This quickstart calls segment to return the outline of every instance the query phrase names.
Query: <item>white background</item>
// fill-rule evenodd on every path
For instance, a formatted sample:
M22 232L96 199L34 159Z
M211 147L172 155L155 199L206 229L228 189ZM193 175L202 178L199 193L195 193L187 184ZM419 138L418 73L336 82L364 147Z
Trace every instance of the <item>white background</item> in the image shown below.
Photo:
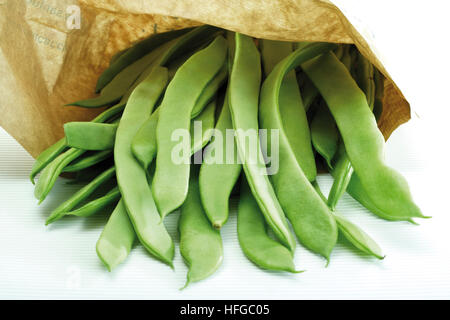
M450 65L448 35L450 29L448 1L385 1L335 0L361 32L370 34L376 41L376 50L381 53L386 67L411 104L414 118L395 132L387 144L386 157L387 163L402 173L408 179L415 199L426 215L432 215L432 219L419 221L420 226L399 222L389 222L376 218L347 195L340 201L339 211L362 227L379 242L388 257L381 261L359 255L345 243L340 243L333 252L330 267L324 268L325 261L298 246L295 259L297 267L308 271L302 274L292 275L262 271L248 261L241 252L236 237L235 210L222 232L225 252L224 263L215 275L182 291L177 290L185 284L186 267L177 251L174 271L150 257L140 245L136 246L125 263L109 274L96 257L95 244L107 218L105 214L86 219L65 219L49 227L44 226L45 219L61 200L66 199L76 188L59 181L44 204L38 207L33 195L33 187L27 178L34 160L7 133L0 129L0 298L44 298L199 299L370 299L450 298L450 213L448 208L450 175L448 171L450 127L449 79ZM177 213L167 219L166 225L177 242L176 224ZM322 174L318 180L326 193L331 187L331 177Z

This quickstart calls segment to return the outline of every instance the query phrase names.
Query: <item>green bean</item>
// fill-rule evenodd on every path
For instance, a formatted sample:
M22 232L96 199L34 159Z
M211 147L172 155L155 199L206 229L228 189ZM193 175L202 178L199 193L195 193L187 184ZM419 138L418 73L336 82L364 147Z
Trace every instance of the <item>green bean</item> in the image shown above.
M76 158L63 168L62 172L77 172L82 170L93 166L111 157L113 153L113 150L106 150L102 151L91 153L84 157L77 156Z
M43 202L50 191L53 187L58 177L63 171L63 170L68 164L82 155L86 151L84 150L71 148L67 151L59 155L44 168L38 181L35 188L34 193L35 197L39 200L39 204Z
M152 163L157 151L156 138L156 130L158 122L159 116L159 109L157 109L144 123L139 129L136 134L133 138L131 146L132 152L135 157L140 163L143 168L148 171L150 164Z
M334 210L339 200L347 188L349 182L353 173L353 168L345 150L345 147L341 141L339 149L340 148L334 169L333 178L334 176L334 182L330 191L328 200L328 204L332 210ZM357 81L361 89L365 93L368 105L371 110L373 109L375 97L375 84L373 80L373 67L368 60L361 55L359 55L359 61L356 69ZM350 67L343 62L347 69L350 70ZM351 60L349 53L346 60Z
M168 72L166 68L156 67L146 80L139 84L130 97L121 119L117 132L114 153L117 174L117 181L131 221L140 241L146 249L156 257L171 266L174 253L174 245L161 220L152 196L151 187L148 182L146 172L135 159L131 151L131 142L136 133L147 117L152 111L156 103L163 92L168 80Z
M229 199L234 186L240 175L242 169L241 165L234 161L229 163L225 161L225 155L227 155L227 147L223 140L226 135L226 131L233 128L231 116L228 103L228 97L226 96L224 102L215 130L218 132L213 141L206 149L204 159L200 170L199 181L201 200L207 216L215 229L219 229L224 225L228 219L229 211ZM236 145L233 143L232 155L237 155ZM222 159L215 161L215 157L217 153L222 155ZM222 139L216 137L219 135Z
M208 83L218 74L225 62L227 51L226 41L223 37L219 36L206 48L193 55L179 70L168 86L160 109L159 120L157 126L157 144L156 169L153 181L153 194L162 218L182 205L187 195L189 180L190 155L183 153L182 163L176 164L172 158L173 149L181 145L185 149L187 141L173 141L172 136L176 130L185 130L189 132L191 114L197 100Z
M128 216L123 200L120 200L104 228L96 245L96 251L98 256L110 272L118 265L126 259L131 250L136 238L136 234Z
M307 177L304 163L306 159L296 154L291 144L292 139L287 133L282 118L282 109L287 107L282 95L288 95L287 91L282 89L286 82L286 76L293 75L290 70L294 69L297 65L331 49L329 45L319 45L310 45L304 49L298 49L280 62L273 70L264 82L261 91L261 95L259 119L262 127L270 132L276 129L279 133L279 171L272 176L272 180L276 194L284 211L289 219L300 242L309 249L323 256L328 260L337 240L337 227L329 209L316 192L310 181L314 181L316 176L316 167L311 168L312 173ZM312 148L310 143L305 142L303 149ZM267 148L271 148L271 139L267 138L268 142ZM303 133L299 129L299 133L292 133L292 137ZM307 126L307 121L297 125ZM295 83L295 78L291 81Z
M30 180L34 185L34 179L38 173L42 171L46 166L63 152L67 149L66 139L62 138L57 142L49 147L38 156L32 168L30 176Z
M223 247L220 233L211 226L203 210L200 198L198 182L198 171L196 165L192 170L190 179L188 195L182 207L179 221L180 243L180 252L189 268L185 288L189 283L202 280L210 276L218 269L222 262L223 258Z
M338 214L334 214L334 218L335 218L341 232L347 240L353 244L356 248L365 253L376 257L379 259L385 259L381 249L377 243L366 233L360 228L351 222L347 220Z
M69 215L81 217L88 217L93 215L108 207L110 205L118 201L121 197L121 195L118 187L116 186L105 195L89 202L81 207L75 210L71 211L65 213L65 215Z
M311 143L311 137L305 109L304 109L296 78L295 71L291 71L285 76L279 89L279 110L277 112L281 118L283 129L290 147L296 159L309 181L314 181L317 174L315 159ZM279 41L261 40L263 65L267 77L278 63L292 52L292 43Z
M191 154L194 154L199 151L210 141L212 136L215 123L215 119L216 101L211 101L208 105L191 123L190 127L191 147ZM201 130L200 134L196 134L195 127L196 129L197 124L201 126Z
M334 210L339 200L342 196L346 190L349 183L354 170L348 157L346 153L344 144L342 142L339 146L339 149L337 159L333 168L333 173L334 181L328 197L328 204L331 209Z
M157 154L156 130L159 117L159 109L157 109L142 125L133 139L132 144L132 152L145 170L147 170ZM191 127L191 153L194 153L200 149L210 140L212 133L209 129L213 129L215 118L214 120L215 103L210 103L210 105L191 121L190 129ZM193 139L194 121L202 121L202 135L198 140L194 141Z
M207 26L202 26L187 33L162 45L124 69L107 85L103 88L99 97L76 102L68 105L92 108L99 107L110 104L122 98L127 99L136 86L151 73L154 66L161 66L171 62L172 60L176 59L186 51L191 49L201 43L208 40L210 35L217 31L217 27Z
M132 91L130 89L137 79L145 70L149 68L151 69L158 58L172 46L173 46L181 39L179 38L170 41L138 60L123 70L110 82L102 89L100 95L94 98L83 100L68 104L68 106L77 106L87 108L98 108L119 101L128 92Z
M117 76L120 72L158 47L169 41L179 37L190 31L192 29L182 29L153 35L137 43L129 49L127 49L115 59L113 58L110 67L105 70L99 77L96 88L96 92L99 92Z
M35 176L54 160L63 152L67 149L66 139L63 138L43 152L39 156L34 164L30 175L30 179L34 185L34 180ZM125 105L124 103L119 103L119 104L108 109L103 112L94 119L91 121L95 123L100 123L104 122L120 113L123 109ZM48 182L50 183L47 187L51 189L54 183ZM70 156L71 161L76 160L70 155ZM71 151L69 154L71 154L75 151ZM50 174L50 171L47 171L47 174ZM65 170L64 170L64 172L70 172ZM54 166L55 169L58 166ZM49 180L53 182L53 179Z
M114 142L118 124L109 124L86 122L69 122L64 125L65 134L67 141L67 145L71 147L87 150L106 150L114 148Z
M310 78L304 77L306 78L304 84L304 85L301 89L303 101L304 108L307 113L310 108L315 100L319 95L317 88L315 88L314 84L308 79Z
M120 51L119 51L112 56L109 63L109 67L113 66L116 61L128 51L133 48L131 47L129 48L124 49ZM98 91L96 88L96 92L102 91L100 90L102 89L101 87ZM104 73L106 71L105 69ZM100 76L101 78L101 75Z
M219 229L225 224L228 219L229 213L229 199L232 193L243 168L237 161L237 149L233 139L233 145L229 151L222 138L227 137L227 130L233 130L233 125L228 100L228 94L226 94L224 100L222 108L215 128L213 141L206 148L204 154L204 159L200 169L199 180L200 194L203 206L207 216L214 228ZM235 48L235 43L234 32L227 31L227 40L229 49L227 66L228 70L227 74L231 72ZM233 157L232 162L226 159L227 154ZM219 158L221 153L222 159Z
M364 253L375 257L379 259L385 259L381 249L375 241L366 233L360 228L356 225L346 219L342 216L335 211L337 210L332 210L333 214L333 218L335 219L338 226L339 230L345 238L359 250ZM318 185L315 181L313 184L317 192L325 203L328 202L326 198L322 193Z
M401 220L408 221L414 223L413 219L406 217L398 217L392 216L392 214L383 210L376 205L370 198L365 190L364 190L359 178L354 172L352 175L346 191L356 200L365 207L371 212L381 218L386 220L395 221Z
M341 133L348 156L355 171L361 181L362 185L368 196L376 206L389 215L398 219L408 219L414 217L424 217L417 206L413 203L407 182L400 174L385 165L383 161L384 139L376 124L375 118L368 105L365 95L359 88L344 65L332 54L328 53L306 63L302 67L314 83L326 101Z
M205 88L199 97L191 113L191 117L195 117L200 114L205 107L214 99L217 93L220 88L225 82L228 75L228 71L226 63L219 72Z
M293 252L295 249L295 240L290 231L287 223L285 215L277 199L274 191L266 174L267 172L262 154L260 148L259 143L256 143L256 154L253 149L248 152L250 148L246 142L246 138L247 132L253 133L258 139L258 100L260 91L261 75L260 56L252 38L238 33L235 34L236 50L229 85L229 103L234 129L235 130L238 153L243 164L244 171L253 194L268 224L282 243Z
M324 105L321 101L317 107L317 109L311 123L311 133L312 143L315 149L325 160L329 168L333 167L332 166L332 160L337 152L339 139L339 133L335 124L335 122L329 110Z
M244 253L248 258L251 261L261 268L271 270L285 271L295 273L302 272L295 270L292 254L287 248L271 238L267 233L267 227L263 216L249 188L247 181L243 177L241 186L237 220L237 230L239 243Z
M64 202L54 210L46 221L46 225L54 222L62 218L66 213L70 211L78 205L83 201L87 199L90 195L102 185L113 178L114 178L116 172L115 167L111 167L99 175L93 180L88 184L82 188L66 201Z

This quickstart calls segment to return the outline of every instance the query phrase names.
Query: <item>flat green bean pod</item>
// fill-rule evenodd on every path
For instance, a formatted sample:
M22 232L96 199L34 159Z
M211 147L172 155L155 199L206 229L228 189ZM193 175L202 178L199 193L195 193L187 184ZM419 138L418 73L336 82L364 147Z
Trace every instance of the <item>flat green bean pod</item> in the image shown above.
M371 255L379 259L384 259L384 255L381 249L377 243L366 233L360 228L340 215L338 214L334 214L334 218L335 218L338 225L340 231L344 236L350 242L358 249L366 254Z
M349 183L354 170L348 157L346 153L344 144L342 142L339 146L339 149L336 162L332 169L333 173L334 181L328 197L328 204L331 209L334 210L339 200L342 196L346 190Z
M334 182L330 191L328 200L328 204L332 210L334 210L339 200L347 188L349 182L353 173L353 168L345 150L345 147L341 141L339 148L339 152L334 167L333 172ZM359 55L359 61L356 69L357 81L361 89L365 93L368 105L371 110L373 109L375 97L375 84L373 78L373 66L369 61L360 54ZM342 62L348 70L351 70L351 65L347 65L351 59L349 52L346 56L346 64L343 60Z
M236 46L236 50L229 83L229 103L233 124L235 131L237 147L240 158L243 164L244 171L253 194L268 224L274 232L277 237L287 248L293 252L296 244L288 225L286 218L267 175L267 171L262 154L259 143L256 143L256 150L251 150L246 137L248 132L258 138L258 101L260 92L261 76L260 55L251 37L236 33L235 36Z
M39 200L39 203L42 203L46 197L53 187L57 179L67 165L74 160L80 157L86 151L79 149L72 148L58 156L45 167L42 172L36 185L34 192L35 197Z
M99 77L96 88L96 92L99 92L108 84L123 70L158 47L169 41L179 37L192 30L189 27L188 29L184 29L157 34L155 34L139 42L115 56L111 60L111 64Z
M333 48L334 47L327 44L315 44L303 49L298 49L280 62L273 70L264 82L261 91L260 111L259 115L261 126L269 132L276 129L279 133L279 171L272 176L272 181L278 198L283 209L291 223L300 242L309 249L323 256L328 260L332 250L336 243L338 234L336 224L329 209L316 192L310 181L315 181L316 169L308 178L302 166L305 159L296 156L284 126L281 116L283 105L287 101L282 99L282 94L287 94L282 89L287 74L299 64ZM271 148L271 139L268 139L268 148Z
M294 273L298 273L301 271L296 271L291 252L287 248L271 238L267 232L267 227L263 216L249 188L247 181L243 177L241 186L238 211L237 230L239 243L243 251L247 258L258 266L264 269L290 272Z
M101 107L115 102L124 97L126 100L136 86L152 72L154 66L162 66L181 56L185 51L192 50L197 45L209 40L208 36L215 33L218 29L214 27L206 25L195 29L183 35L164 44L138 60L115 76L113 80L102 89L100 96L95 98L76 102L69 105L91 108Z
M103 151L99 151L88 154L82 158L81 155L78 156L67 165L63 168L62 172L77 172L93 166L113 156L113 150L105 150Z
M63 138L42 152L37 158L33 165L30 175L30 180L34 185L34 179L38 173L42 171L46 166L63 152L67 149L66 139Z
M189 268L185 288L189 283L202 280L210 276L218 269L222 262L223 258L223 249L222 240L219 232L212 227L206 216L201 203L199 191L197 169L193 168L190 179L189 190L186 200L182 206L179 222L180 242L180 252Z
M87 150L105 150L112 149L114 146L115 137L118 125L117 123L113 124L96 123L88 122L69 122L64 125L65 134L67 141L67 145L71 147Z
M195 117L200 114L205 107L216 97L217 93L220 88L225 82L227 78L228 74L228 69L226 63L219 72L205 88L199 97L193 109L191 114L191 118Z
M98 241L97 240L96 249L97 255L107 268L110 271L125 260L129 254L136 239L136 235L127 213L123 200L121 200L115 208L102 232Z
M330 112L322 102L320 102L311 123L311 135L312 143L315 149L325 160L329 168L333 167L332 166L332 161L338 149L339 137L339 133L336 126L335 122Z
M132 151L137 160L139 161L144 169L148 170L156 155L157 151L156 130L159 117L159 109L157 109L142 125L133 139L132 144ZM191 153L195 153L208 143L213 133L208 129L213 129L215 120L214 118L214 114L216 107L214 101L198 115L198 116L191 121L190 131L191 137ZM194 121L202 121L202 134L200 138L194 139Z
M307 118L298 86L295 72L294 70L286 74L282 81L279 91L279 114L281 118L284 132L291 148L299 164L309 181L315 181L317 173L315 159L311 143L311 136ZM263 66L267 77L281 60L292 53L292 43L286 42L266 40L261 40Z
M192 111L198 98L211 80L218 74L225 62L227 54L227 47L226 40L219 35L209 46L193 55L179 70L168 86L161 105L157 127L157 146L156 169L153 181L153 194L162 218L182 205L187 195L189 182L190 154L183 153L179 162L173 160L173 150L181 146L183 150L191 150L190 146L184 145L191 142L182 138L181 142L173 139L173 135L178 133L183 134L190 131L190 122Z
M227 135L227 130L233 130L233 125L228 100L228 93L224 98L223 105L214 131L213 140L205 149L203 162L200 169L199 180L200 194L202 203L209 220L216 229L220 229L225 224L228 219L229 213L229 199L240 176L242 169L242 165L237 162L237 148L233 138L233 144L227 150L227 145L223 140ZM227 34L228 50L227 74L231 73L235 50L235 33L228 30ZM228 156L232 155L232 161L226 159L228 151ZM219 135L222 139L216 137Z
M131 91L133 84L146 69L151 68L160 55L167 51L171 47L175 45L180 39L175 39L165 44L138 60L123 70L110 82L102 89L100 95L94 98L83 100L68 104L68 106L75 106L87 108L95 108L102 107L106 105L114 103L120 100L126 93Z
M227 146L223 140L226 136L226 131L233 128L231 116L228 103L228 97L226 96L224 102L215 130L219 131L221 139L217 138L218 134L214 136L213 140L206 148L203 162L201 166L199 178L200 193L204 209L210 221L215 228L219 229L226 223L229 213L229 198L242 170L242 166L236 161L230 161L227 163L225 158L227 154ZM233 143L232 155L237 155L237 151L235 143ZM219 156L218 162L214 159ZM219 154L223 155L220 158Z
M366 254L371 255L379 259L384 259L381 248L378 245L370 236L359 227L348 220L334 210L333 210L333 217L336 221L339 230L346 239L356 248L362 252ZM317 182L314 182L313 185L319 195L326 204L327 201L326 197L323 195Z
M121 197L121 195L118 187L116 186L105 195L94 200L93 200L79 208L65 213L65 215L69 215L81 217L88 217L93 215L103 210L112 204L118 201Z
M215 119L216 101L211 101L208 105L196 118L191 121L190 129L191 145L191 155L201 150L210 141L212 136L215 123ZM198 124L199 128L197 131L195 129Z
M172 266L172 261L174 254L174 245L161 220L152 196L151 187L148 182L146 172L134 157L131 151L131 141L147 117L151 113L164 90L168 80L168 72L166 68L156 67L146 80L139 84L130 97L121 119L117 132L114 153L117 181L132 224L140 241L149 252L162 261Z
M63 138L53 145L41 153L36 160L31 171L30 179L34 185L34 177L40 172L51 162L63 152L67 149L67 146L65 138ZM124 109L125 105L124 103L119 103L119 104L108 109L103 112L94 119L93 118L92 122L97 123L101 123L106 121L120 113Z
M342 63L331 53L327 53L302 65L303 69L308 75L321 93L335 119L343 140L350 161L367 195L382 211L399 220L415 217L424 217L412 200L408 185L405 179L393 169L386 166L383 160L384 156L384 138L379 130L374 116L369 107L365 96Z
M46 225L54 222L62 218L68 212L69 212L78 205L85 200L96 190L102 185L113 178L114 178L116 171L114 166L99 175L93 180L74 194L74 195L64 202L54 210L46 221Z

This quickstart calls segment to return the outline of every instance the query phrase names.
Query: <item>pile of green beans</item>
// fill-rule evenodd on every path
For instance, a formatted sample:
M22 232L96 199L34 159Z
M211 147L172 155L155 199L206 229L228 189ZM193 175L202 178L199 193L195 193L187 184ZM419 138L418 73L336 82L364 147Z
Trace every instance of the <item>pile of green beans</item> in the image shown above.
M81 188L52 212L45 224L53 223L67 216L87 217L106 211L111 214L96 245L97 255L110 272L125 260L137 239L153 257L172 267L176 247L163 222L168 213L179 212L179 249L189 269L186 285L209 277L220 267L223 259L223 246L220 230L227 222L230 214L229 203L231 197L238 196L237 223L237 238L245 256L258 267L281 272L300 273L293 263L297 242L329 263L338 239L346 239L363 255L384 259L380 246L368 234L337 211L339 198L346 192L381 219L414 222L413 218L425 218L412 199L406 180L384 162L384 139L376 124L383 111L384 77L353 45L324 43L296 43L259 39L209 26L202 26L152 36L117 54L100 77L95 91L99 96L68 105L87 108L107 107L105 111L90 122L72 122L64 125L65 137L44 151L37 159L30 176L32 182L40 174L34 191L39 203L45 200L61 173L68 173ZM319 167L325 167L335 179L328 197L324 196L316 180ZM277 170L270 172L268 159L275 149L279 154ZM255 132L256 150L251 151L247 132ZM177 130L188 133L189 139L174 140ZM233 157L216 163L216 156L230 153ZM231 130L231 146L223 142ZM174 161L174 154L182 154L180 163ZM264 144L261 129L267 132Z

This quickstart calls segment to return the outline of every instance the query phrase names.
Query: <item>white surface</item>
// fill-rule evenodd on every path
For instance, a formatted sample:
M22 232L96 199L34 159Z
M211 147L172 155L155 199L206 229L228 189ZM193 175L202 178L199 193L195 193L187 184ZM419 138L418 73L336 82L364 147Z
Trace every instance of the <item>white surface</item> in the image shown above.
M109 274L95 255L95 244L106 220L105 215L88 218L66 218L49 227L44 226L45 219L61 200L67 198L76 188L59 181L46 201L39 208L33 196L33 187L27 178L34 160L0 128L0 298L43 298L200 299L318 299L375 298L380 299L403 298L450 298L450 216L448 206L448 174L449 118L448 85L449 63L446 57L449 43L437 41L446 39L449 28L443 1L429 2L423 7L412 1L369 1L377 4L373 8L365 1L335 1L355 5L346 13L356 14L370 29L377 40L377 48L384 55L386 65L419 116L397 130L387 144L386 154L388 164L403 173L409 182L416 201L426 215L432 215L432 219L419 221L420 227L401 222L388 222L375 217L345 194L339 205L340 212L362 227L379 242L387 256L384 262L360 256L347 245L340 243L333 252L330 267L324 268L325 261L298 246L295 261L298 268L307 270L304 274L291 275L262 271L250 263L241 252L236 238L234 213L222 232L225 252L224 263L216 274L209 279L179 291L185 282L186 269L177 250L174 272L168 267L148 256L140 244L133 250L127 261ZM167 226L177 242L176 225L177 215L173 214L167 220ZM332 178L323 174L318 180L326 193L330 187ZM441 28L438 35L431 34L437 27ZM437 3L442 4L440 9L434 10Z

